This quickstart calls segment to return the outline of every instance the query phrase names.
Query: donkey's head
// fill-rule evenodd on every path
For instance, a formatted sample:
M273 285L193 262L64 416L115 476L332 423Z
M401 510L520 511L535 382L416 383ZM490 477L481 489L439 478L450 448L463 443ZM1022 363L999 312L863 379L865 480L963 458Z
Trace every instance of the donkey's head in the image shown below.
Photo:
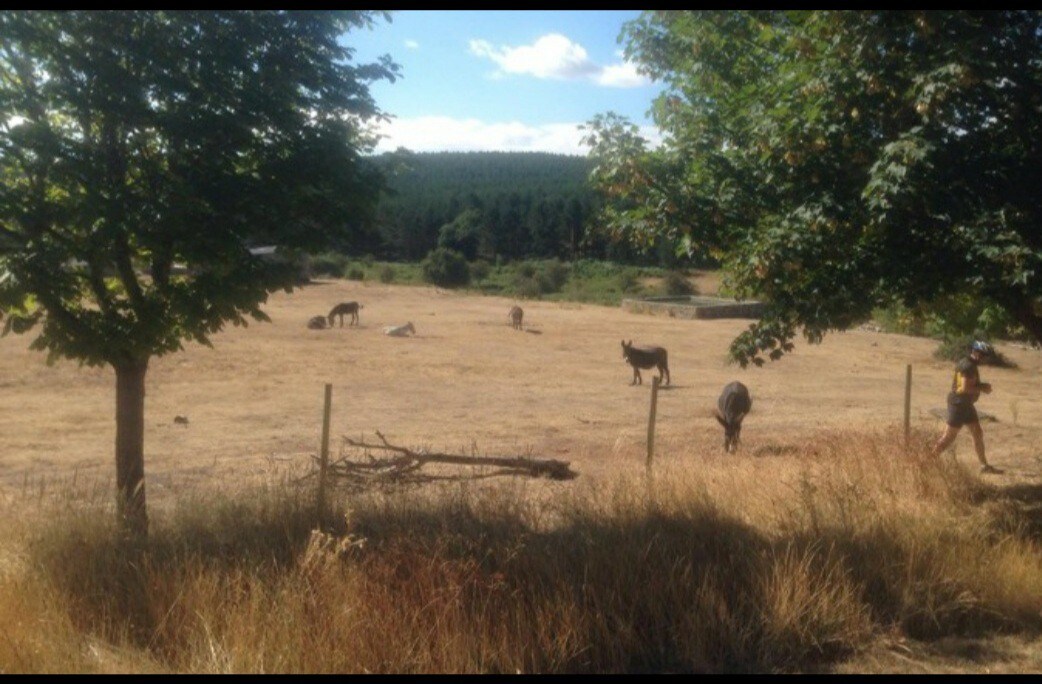
M630 355L630 352L632 348L632 340L630 340L628 344L625 340L621 340L622 348L622 355L623 359L628 360Z
M724 429L724 441L723 446L726 453L733 453L737 451L740 441L740 435L743 421L745 414L740 414L732 420L727 420L718 410L714 410L714 416Z

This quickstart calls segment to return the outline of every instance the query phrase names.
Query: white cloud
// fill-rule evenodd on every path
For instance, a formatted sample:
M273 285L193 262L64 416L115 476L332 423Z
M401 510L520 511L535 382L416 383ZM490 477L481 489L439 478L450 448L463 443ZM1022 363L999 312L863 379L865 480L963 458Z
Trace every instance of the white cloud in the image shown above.
M414 50L419 49L420 45L417 41L411 39L407 39L403 42L406 48Z
M488 123L477 119L458 119L436 116L425 116L412 118L397 118L382 124L378 131L385 136L377 146L376 152L386 152L402 147L418 152L447 151L533 151L586 156L589 149L579 143L583 135L578 123L557 123L534 126L517 121ZM661 135L655 127L642 127L641 133L656 146L661 142Z
M643 75L638 73L635 64L628 62L624 62L618 64L606 66L597 76L596 81L601 85L610 87L629 88L650 85L652 81Z
M492 60L500 69L491 76L496 79L505 74L524 74L543 79L562 80L574 80L587 79L604 86L625 88L647 85L651 81L636 73L635 67L627 62L606 66L598 65L590 59L585 48L560 34L552 33L538 38L533 44L514 47L502 45L497 48L487 41L478 39L469 41L469 50L474 55Z
M528 74L541 78L562 80L580 78L596 73L599 67L590 61L584 48L560 34L549 34L539 38L533 45L516 47L501 46L498 50L485 40L471 40L469 49L473 54L491 59L498 65L503 72L513 74Z

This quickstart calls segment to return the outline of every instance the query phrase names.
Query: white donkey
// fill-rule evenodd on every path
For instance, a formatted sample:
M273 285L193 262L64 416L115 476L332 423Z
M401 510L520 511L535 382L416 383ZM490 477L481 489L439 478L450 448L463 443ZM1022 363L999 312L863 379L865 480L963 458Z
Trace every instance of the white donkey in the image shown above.
M389 336L402 337L406 337L410 331L414 336L416 332L411 322L409 322L401 326L392 326L384 328L384 334Z

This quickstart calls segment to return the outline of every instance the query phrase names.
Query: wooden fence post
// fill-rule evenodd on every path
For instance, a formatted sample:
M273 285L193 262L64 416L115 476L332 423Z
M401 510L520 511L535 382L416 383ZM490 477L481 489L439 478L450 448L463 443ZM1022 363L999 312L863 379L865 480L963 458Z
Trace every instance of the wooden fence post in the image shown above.
M326 384L325 388L321 448L321 454L317 499L317 518L320 525L325 516L326 508L326 492L329 446L332 384Z
M911 403L912 371L912 364L906 365L906 377L904 403L904 426L905 448L908 448L910 440L910 425Z
M646 467L650 475L654 452L654 439L657 404L657 396L659 388L659 378L655 375L652 385L650 411L647 438L647 452Z

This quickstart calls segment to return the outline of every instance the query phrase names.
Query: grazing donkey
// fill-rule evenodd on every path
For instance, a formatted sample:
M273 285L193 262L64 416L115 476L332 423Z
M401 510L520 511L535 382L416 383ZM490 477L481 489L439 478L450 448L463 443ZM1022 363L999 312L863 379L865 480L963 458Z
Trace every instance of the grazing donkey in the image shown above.
M406 324L401 326L392 326L384 328L384 334L389 336L406 337L410 331L414 336L416 332L411 321Z
M657 346L647 347L634 347L631 342L622 341L623 358L633 367L634 375L631 385L642 384L639 368L648 369L655 367L660 371L659 380L665 379L665 384L670 385L670 376L666 349Z
M311 317L307 324L308 329L319 330L324 330L327 326L327 317L319 315Z
M747 387L740 382L734 381L725 386L718 400L718 407L714 413L716 418L724 428L725 432L724 443L725 452L732 453L737 451L742 424L745 415L750 412L752 404L751 397Z
M510 310L508 314L511 320L513 329L520 330L522 329L523 310L520 307L515 305Z
M359 310L365 307L357 302L353 301L339 304L332 308L328 316L329 323L329 327L333 327L334 318L339 316L340 320L340 327L343 327L344 315L351 315L352 319L349 325L357 324L359 321Z

